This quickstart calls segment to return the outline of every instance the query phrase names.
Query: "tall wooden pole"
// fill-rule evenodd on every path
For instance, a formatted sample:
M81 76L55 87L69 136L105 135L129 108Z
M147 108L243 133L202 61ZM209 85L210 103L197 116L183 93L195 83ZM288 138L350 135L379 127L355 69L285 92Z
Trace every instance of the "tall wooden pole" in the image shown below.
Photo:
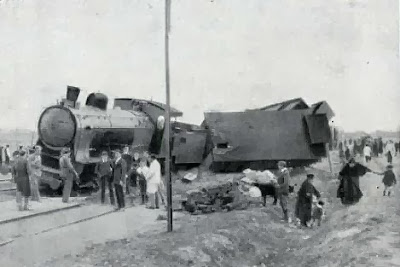
M166 95L166 112L165 116L166 122L165 126L166 148L166 157L165 164L167 187L167 210L168 228L168 232L171 232L173 229L173 221L172 198L172 185L170 169L170 164L171 160L170 158L171 154L170 149L170 116L170 90L169 55L169 42L170 20L170 12L171 0L165 0L165 61Z

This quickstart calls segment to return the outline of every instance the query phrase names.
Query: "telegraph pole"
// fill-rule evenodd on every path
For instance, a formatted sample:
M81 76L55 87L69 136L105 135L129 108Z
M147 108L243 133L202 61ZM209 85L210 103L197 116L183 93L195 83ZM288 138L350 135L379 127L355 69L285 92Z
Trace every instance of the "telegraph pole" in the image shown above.
M171 0L165 0L165 68L166 90L166 111L165 118L166 123L165 127L166 147L166 155L165 164L167 187L167 210L168 228L168 232L172 232L173 228L173 221L172 198L172 184L170 166L171 161L170 132L170 84L169 61L169 43L170 21L170 16Z

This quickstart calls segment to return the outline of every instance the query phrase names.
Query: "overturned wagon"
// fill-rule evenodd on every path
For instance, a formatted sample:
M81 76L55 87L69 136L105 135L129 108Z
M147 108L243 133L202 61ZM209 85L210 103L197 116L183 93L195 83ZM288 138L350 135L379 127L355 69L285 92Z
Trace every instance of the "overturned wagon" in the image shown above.
M315 162L327 155L326 146L331 140L331 128L328 122L334 115L325 101L309 107L295 101L291 103L281 104L271 109L265 109L249 110L241 112L213 112L205 113L205 119L202 126L208 130L208 150L212 156L212 169L217 172L226 171L236 172L248 168L256 170L273 169L280 160L286 161L290 167L306 166Z

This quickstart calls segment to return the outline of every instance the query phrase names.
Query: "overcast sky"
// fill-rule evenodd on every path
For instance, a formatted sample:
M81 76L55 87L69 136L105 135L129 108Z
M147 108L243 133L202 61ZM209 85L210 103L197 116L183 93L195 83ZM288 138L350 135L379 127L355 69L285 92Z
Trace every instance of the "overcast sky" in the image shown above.
M346 130L395 130L399 125L400 82L398 49L399 31L397 0L352 1L348 0L172 0L171 65L171 100L173 105L184 112L183 121L200 123L206 110L232 111L258 107L291 98L302 97L310 104L320 100L327 100L336 113L335 121ZM67 84L81 87L85 92L100 91L110 96L150 98L165 101L163 38L163 0L89 0L85 1L61 0L0 1L0 128L35 128L41 110L65 94Z

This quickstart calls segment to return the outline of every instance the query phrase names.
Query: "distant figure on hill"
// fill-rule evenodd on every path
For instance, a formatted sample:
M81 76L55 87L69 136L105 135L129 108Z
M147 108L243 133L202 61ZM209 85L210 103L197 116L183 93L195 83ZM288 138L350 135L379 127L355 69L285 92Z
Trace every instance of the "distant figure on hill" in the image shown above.
M387 157L387 161L390 165L392 163L393 157L395 154L395 148L394 144L392 140L389 140L385 147L385 152Z
M359 178L365 175L368 171L373 173L378 174L380 173L372 171L370 169L356 162L354 158L351 158L347 164L343 168L339 173L340 184L337 191L337 197L341 199L342 204L355 204L361 199L363 195L360 189L359 182Z
M363 154L365 158L366 163L369 163L371 160L371 153L372 151L369 145L370 144L366 144L363 150Z
M383 143L382 138L379 138L378 141L378 151L380 157L383 153L384 147Z
M375 139L372 146L372 149L374 157L378 157L379 155L378 142L379 141Z
M10 148L8 144L7 143L5 150L5 161L7 165L10 164L11 154Z
M342 143L339 143L339 148L338 146L339 150L338 148L339 152L339 156L340 162L342 165L345 164L346 160L345 153L346 146L345 148Z
M346 147L345 154L346 163L351 157L351 153L349 147Z

